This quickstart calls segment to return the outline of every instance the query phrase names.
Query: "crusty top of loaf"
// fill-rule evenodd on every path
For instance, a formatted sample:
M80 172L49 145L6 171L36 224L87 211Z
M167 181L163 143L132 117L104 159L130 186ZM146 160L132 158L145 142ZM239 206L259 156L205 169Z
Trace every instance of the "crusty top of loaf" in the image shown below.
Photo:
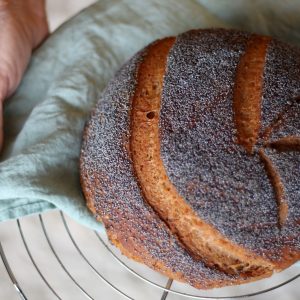
M293 250L299 251L299 182L299 152L285 152L278 155L277 150L267 148L266 152L281 171L281 165L290 169L280 173L286 185L289 204L289 216L283 229L278 227L277 207L273 190L263 165L256 152L252 155L247 154L243 148L235 143L235 130L233 120L232 101L235 71L240 57L244 52L249 34L231 30L205 30L190 32L180 35L169 53L168 62L164 83L161 112L161 153L168 175L180 193L198 214L202 218L231 240L271 259L280 259L280 250L286 246ZM111 240L121 248L124 253L178 279L183 279L193 285L204 288L238 282L243 279L228 275L207 267L200 261L193 259L144 199L132 165L130 149L130 127L131 101L135 90L137 69L145 53L143 50L127 63L118 73L105 90L86 127L81 154L81 180L84 193L90 208L103 221ZM299 72L299 50L278 42L272 42L269 47L267 60L262 111L262 131L281 110L282 103L292 102L294 112L300 109L293 99L299 94L300 83ZM277 61L276 51L282 51L289 67L282 79L279 74L283 69ZM291 125L287 128L278 126L278 131L300 135L292 118L287 118ZM275 64L276 71L268 71L269 64ZM256 146L264 144L262 136ZM294 174L290 181L289 171ZM268 110L274 110L274 117Z
M260 137L254 151L253 155L249 155L242 146L237 144L233 105L233 91L237 67L249 35L241 32L206 30L188 32L179 36L170 52L164 83L161 111L161 155L169 177L179 192L190 204L200 217L217 228L220 232L234 242L274 261L282 259L282 250L289 246L290 251L300 252L300 156L298 151L284 152L266 149L278 170L286 189L286 199L288 203L288 219L282 228L277 227L278 221L277 206L273 188L258 153L259 148L267 141ZM288 110L294 113L285 117L280 127L275 130L280 137L292 135L300 137L299 115L300 111L299 103L296 99L300 94L300 49L272 39L268 47L264 76L260 135L276 119L281 112Z

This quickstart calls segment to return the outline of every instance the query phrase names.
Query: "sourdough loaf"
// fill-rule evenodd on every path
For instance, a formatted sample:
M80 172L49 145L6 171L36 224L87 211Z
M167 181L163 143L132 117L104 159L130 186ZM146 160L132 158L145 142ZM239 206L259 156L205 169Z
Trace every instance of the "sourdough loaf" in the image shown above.
M199 288L208 288L241 283L268 276L287 267L300 258L300 117L300 49L268 37L232 30L212 29L190 31L186 33L154 42L138 53L124 65L107 87L93 112L84 132L80 163L81 183L88 206L98 219L105 225L109 238L124 254L157 270L174 279L185 281Z

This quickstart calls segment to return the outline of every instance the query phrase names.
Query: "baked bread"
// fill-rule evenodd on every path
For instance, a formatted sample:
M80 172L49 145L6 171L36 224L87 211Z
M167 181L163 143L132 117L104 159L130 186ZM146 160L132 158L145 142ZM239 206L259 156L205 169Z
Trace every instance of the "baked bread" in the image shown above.
M127 256L145 264L175 279L187 282L198 288L208 288L241 283L266 277L291 265L300 259L300 49L268 37L233 30L211 29L207 30L195 30L154 42L138 53L124 65L108 85L93 112L84 132L80 163L81 184L88 206L98 220L102 221L112 242Z

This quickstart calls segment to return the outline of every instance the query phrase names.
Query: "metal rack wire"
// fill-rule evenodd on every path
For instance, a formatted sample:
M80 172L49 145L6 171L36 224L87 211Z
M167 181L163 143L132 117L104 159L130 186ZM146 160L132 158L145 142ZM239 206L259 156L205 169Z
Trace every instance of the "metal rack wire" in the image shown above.
M173 279L168 279L161 276L159 282L152 279L148 273L140 270L138 264L132 262L129 264L126 258L119 253L108 241L104 232L93 231L95 239L93 246L94 250L100 247L95 243L99 242L101 246L101 252L106 251L112 262L117 263L119 268L124 269L135 278L137 285L141 281L157 291L158 299L164 300L168 298L172 295L180 298L205 299L232 299L252 297L258 295L266 293L279 288L295 280L300 277L299 271L300 271L299 265L295 265L283 275L274 281L267 279L266 284L261 285L256 283L250 285L249 289L242 287L231 291L232 288L216 289L220 291L213 293L196 290L185 285L183 290L178 287L178 283L173 283ZM69 241L76 252L89 270L99 279L120 295L121 299L137 299L127 291L126 291L116 284L102 272L99 268L95 266L90 256L86 255L80 242L74 235L77 229L71 229L75 222L61 212L51 212L50 216L55 215L56 222L60 222ZM72 273L72 271L55 247L53 237L49 236L53 228L47 226L45 220L49 219L49 214L38 215L30 218L35 218L35 225L39 224L40 229L45 242L51 254L55 259L59 267L65 274L80 294L86 299L97 299ZM64 299L49 280L43 269L39 264L30 246L29 236L25 234L23 219L15 221L16 229L18 233L30 261L33 267L50 294L51 299ZM8 254L3 247L0 234L0 254L3 264L12 283L20 299L26 300L30 298L25 291L16 276L16 270L14 270L8 258Z

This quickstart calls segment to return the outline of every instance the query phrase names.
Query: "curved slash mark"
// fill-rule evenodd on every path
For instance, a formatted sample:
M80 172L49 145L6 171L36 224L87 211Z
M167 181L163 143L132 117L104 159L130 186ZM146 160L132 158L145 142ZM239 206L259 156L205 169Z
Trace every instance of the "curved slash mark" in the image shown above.
M300 137L294 136L289 136L287 137L283 137L277 140L267 143L267 145L266 146L277 150L278 151L282 152L295 151L300 151Z
M263 88L263 77L267 51L271 38L262 36L258 36L254 34L250 38L247 43L245 52L241 58L237 68L236 79L234 89L233 106L235 127L237 131L237 143L241 145L249 155L253 155L256 151L255 146L259 144L260 139L265 140L265 145L258 149L258 153L263 163L273 189L278 208L278 224L281 229L286 221L288 213L288 204L286 200L285 189L278 170L264 151L265 147L273 148L279 151L300 151L300 138L296 137L285 137L275 141L269 142L272 131L281 125L285 111L278 115L267 129L259 136L259 132L261 129L261 108ZM298 101L299 97L295 99Z
M287 218L288 212L288 206L285 193L284 186L281 179L279 172L273 164L271 160L266 154L263 148L260 148L258 153L261 159L264 164L267 174L273 187L278 208L278 218L279 228L282 228Z

